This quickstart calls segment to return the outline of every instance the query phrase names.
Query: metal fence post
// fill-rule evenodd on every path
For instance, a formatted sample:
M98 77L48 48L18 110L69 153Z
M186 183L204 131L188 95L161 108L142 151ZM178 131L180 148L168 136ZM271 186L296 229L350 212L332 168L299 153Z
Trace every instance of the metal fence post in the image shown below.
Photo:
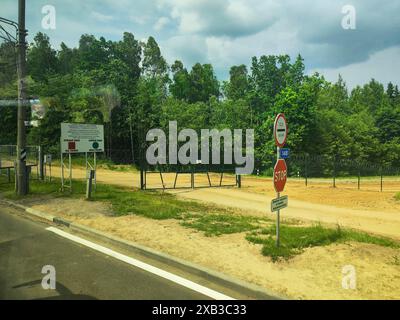
M19 190L18 189L18 172L17 163L14 159L14 171L15 191Z
M38 157L39 163L39 179L43 181L44 179L44 159L43 150L42 146L39 146L39 153Z
M140 189L143 190L145 189L144 178L144 171L142 167L140 170Z
M333 166L333 188L336 188L336 159L334 159Z
M26 189L28 194L30 190L30 181L31 171L32 167L31 166L27 166L26 169Z
M194 175L194 169L195 168L191 167L191 188L193 189L195 188Z
M94 170L89 170L88 175L86 189L86 199L89 200L91 199L92 189L93 180L95 172Z
M307 164L307 155L305 155L305 184L307 188L308 185L308 179Z
M236 178L237 176L237 187L240 188L241 188L241 175L237 175Z

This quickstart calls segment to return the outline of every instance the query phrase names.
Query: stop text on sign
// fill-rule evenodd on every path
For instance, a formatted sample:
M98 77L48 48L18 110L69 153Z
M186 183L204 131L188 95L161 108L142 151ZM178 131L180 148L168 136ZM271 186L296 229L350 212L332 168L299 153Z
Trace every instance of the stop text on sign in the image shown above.
M275 182L279 182L285 180L287 176L287 170L281 170L283 171L279 171L275 173Z

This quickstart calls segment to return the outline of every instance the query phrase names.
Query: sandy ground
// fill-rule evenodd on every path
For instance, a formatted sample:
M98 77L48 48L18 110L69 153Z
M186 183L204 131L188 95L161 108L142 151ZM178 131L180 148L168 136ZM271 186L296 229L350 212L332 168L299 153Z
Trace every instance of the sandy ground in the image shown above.
M262 286L279 294L298 299L400 299L400 250L360 243L338 244L322 247L311 248L290 260L274 263L267 257L262 256L260 252L261 247L245 240L245 234L236 234L210 238L195 230L183 227L175 220L158 221L136 216L113 217L107 216L111 210L106 204L75 200L58 199L42 200L30 204L35 208L53 213L68 219L152 248L233 276L239 279ZM347 290L342 288L342 268L347 265L355 266L356 273L356 290Z
M395 190L400 191L400 180L387 179L384 186L391 191L380 192L380 181L372 180L363 181L364 189L358 191L354 181L337 181L337 189L331 186L332 182L328 180L312 180L307 188L302 180L290 179L284 192L289 196L289 207L281 212L283 217L334 224L357 229L380 235L389 236L400 240L400 202L394 199ZM169 190L181 198L207 202L227 207L237 208L251 215L270 215L270 201L276 196L273 188L271 179L247 177L243 177L242 184L242 189L234 188L202 188L193 190L189 189ZM97 180L100 182L137 188L139 184L139 174L135 172L122 172L99 169L97 173ZM149 174L147 178L148 187L161 187L161 180L159 174ZM190 176L181 174L178 179L177 185L182 186L190 185ZM73 178L85 178L85 170L81 168L73 168ZM175 174L164 174L164 183L168 186L173 186ZM196 176L196 185L208 185L208 180L205 174ZM218 185L221 177L215 174L210 176L212 185ZM225 176L222 184L230 184L234 182L234 176ZM53 168L54 176L60 176L60 168Z

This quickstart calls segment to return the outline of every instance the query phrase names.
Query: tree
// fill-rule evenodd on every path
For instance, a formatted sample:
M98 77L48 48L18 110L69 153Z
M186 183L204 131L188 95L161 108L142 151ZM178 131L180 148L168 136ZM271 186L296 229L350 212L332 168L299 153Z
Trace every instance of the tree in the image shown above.
M67 74L72 73L76 65L77 65L78 53L77 49L70 49L63 41L60 46L61 50L57 53L59 69L60 74L64 74L63 75Z
M124 62L128 69L128 73L130 81L136 81L139 79L141 72L140 64L141 60L142 48L140 45L139 41L137 41L132 33L125 32L123 36L123 40L118 42L116 45L116 58Z
M83 71L89 71L99 69L108 64L112 56L114 45L111 41L107 41L102 37L98 40L92 35L85 34L81 36L79 41L78 56L78 68Z
M219 97L220 94L219 89L219 83L214 73L212 65L208 64L200 65L202 64L198 63L193 66L189 76L190 82L188 101L192 103L197 102L208 102L212 96Z
M15 45L10 42L5 42L0 44L0 87L7 85L16 80L17 71L16 66L16 58Z
M167 78L168 66L165 60L161 54L161 51L157 43L153 37L149 37L147 41L143 46L143 70L145 75L149 77L158 77L163 79Z
M249 88L247 67L244 65L237 66L232 66L230 70L230 78L229 82L225 84L224 88L224 92L227 98L234 100L246 98Z
M169 87L171 93L174 98L183 100L188 101L190 92L190 79L188 71L184 67L182 62L177 59L171 67L171 69L173 76L172 82Z
M40 32L34 37L34 43L29 47L27 57L28 72L35 81L42 82L47 82L48 77L55 74L58 70L58 65L57 54L55 50L51 46L50 41L48 36Z

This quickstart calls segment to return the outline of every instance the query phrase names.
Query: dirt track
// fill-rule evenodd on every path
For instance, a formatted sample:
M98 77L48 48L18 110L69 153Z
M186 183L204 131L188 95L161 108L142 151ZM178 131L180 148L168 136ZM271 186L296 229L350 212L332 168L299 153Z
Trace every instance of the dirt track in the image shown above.
M400 239L400 202L394 200L394 191L379 192L380 187L378 181L369 181L363 182L364 190L357 190L353 183L338 181L337 188L332 188L328 181L313 181L310 187L305 187L304 182L293 179L288 182L285 193L289 195L289 207L282 212L283 217L334 224L363 230L368 232ZM227 207L238 208L251 215L271 215L269 208L270 201L275 195L270 179L261 178L243 177L242 189L232 188L212 188L169 190L181 198L207 202ZM99 169L97 173L97 181L105 183L139 188L139 174L135 172L122 172ZM152 174L147 177L148 187L161 187L161 180L159 174ZM391 180L384 183L387 189L400 191L400 181ZM178 186L190 186L189 176L182 175L178 179ZM208 185L207 175L197 175L196 180L196 185ZM77 167L73 172L73 178L85 178L85 170ZM172 186L175 176L174 174L164 174L164 183L168 186ZM235 181L233 176L226 176L223 180L223 184L230 184ZM210 182L214 185L218 185L220 177L212 174ZM54 176L60 176L60 168L53 168Z

